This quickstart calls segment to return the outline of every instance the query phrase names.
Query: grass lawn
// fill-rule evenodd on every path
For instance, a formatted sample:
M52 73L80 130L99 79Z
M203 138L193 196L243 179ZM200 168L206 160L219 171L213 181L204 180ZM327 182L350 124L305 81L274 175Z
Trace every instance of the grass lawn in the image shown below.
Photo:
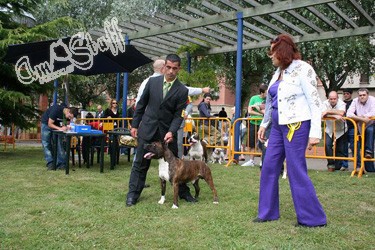
M180 208L176 210L172 209L172 185L167 185L167 202L163 205L159 205L160 191L156 160L150 168L147 182L152 186L144 190L138 204L129 208L125 206L125 198L131 165L122 155L121 163L113 170L109 171L109 157L105 158L105 172L100 175L98 163L89 169L84 167L75 169L67 177L63 171L46 171L41 147L17 147L16 151L0 152L0 249L189 249L375 249L375 175L369 175L360 179L350 177L350 173L319 171L308 171L328 218L328 228L295 228L296 219L287 179L280 179L280 196L281 218L274 222L255 224L250 221L256 217L259 187L259 168L233 166L229 168L216 164L211 166L215 183L219 197L219 205L212 204L212 194L207 184L201 181L201 194L199 202L194 205L180 200Z

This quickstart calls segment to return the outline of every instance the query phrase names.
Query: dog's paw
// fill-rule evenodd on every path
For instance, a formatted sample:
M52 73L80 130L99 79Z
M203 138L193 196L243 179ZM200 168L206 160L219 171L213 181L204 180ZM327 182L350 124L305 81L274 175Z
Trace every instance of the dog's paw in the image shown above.
M165 200L165 196L162 196L158 202L160 204L164 204Z
M219 204L219 202L218 201L214 201L213 204Z
M173 203L172 209L178 209L179 207L174 204Z

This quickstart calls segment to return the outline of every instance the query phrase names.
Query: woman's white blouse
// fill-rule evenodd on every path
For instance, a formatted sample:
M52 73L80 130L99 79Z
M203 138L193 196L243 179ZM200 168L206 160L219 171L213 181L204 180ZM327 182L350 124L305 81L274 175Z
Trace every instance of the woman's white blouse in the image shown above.
M280 83L278 89L278 106L279 124L284 125L302 121L311 120L311 124L309 137L317 138L321 139L321 110L322 104L317 89L317 77L313 68L307 63L301 60L294 60L283 73L283 79ZM264 118L260 126L267 127L271 121L272 105L272 99L268 91L266 102L266 106ZM278 68L270 81L269 88L276 82L280 74L280 68Z

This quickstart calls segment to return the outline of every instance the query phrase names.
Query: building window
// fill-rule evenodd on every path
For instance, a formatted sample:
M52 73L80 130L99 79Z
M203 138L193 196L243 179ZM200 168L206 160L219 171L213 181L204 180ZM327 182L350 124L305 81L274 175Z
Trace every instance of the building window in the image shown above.
M367 74L361 74L360 77L360 84L369 84L369 75Z

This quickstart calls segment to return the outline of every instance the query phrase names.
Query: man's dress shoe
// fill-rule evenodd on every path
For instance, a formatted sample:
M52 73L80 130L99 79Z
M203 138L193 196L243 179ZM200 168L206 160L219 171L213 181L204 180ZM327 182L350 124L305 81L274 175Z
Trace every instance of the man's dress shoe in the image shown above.
M188 202L192 202L193 203L197 202L197 200L189 194L190 195L186 195L182 197L179 198L186 200Z
M126 206L129 207L130 207L136 204L137 201L135 199L131 198L127 198L126 202Z

